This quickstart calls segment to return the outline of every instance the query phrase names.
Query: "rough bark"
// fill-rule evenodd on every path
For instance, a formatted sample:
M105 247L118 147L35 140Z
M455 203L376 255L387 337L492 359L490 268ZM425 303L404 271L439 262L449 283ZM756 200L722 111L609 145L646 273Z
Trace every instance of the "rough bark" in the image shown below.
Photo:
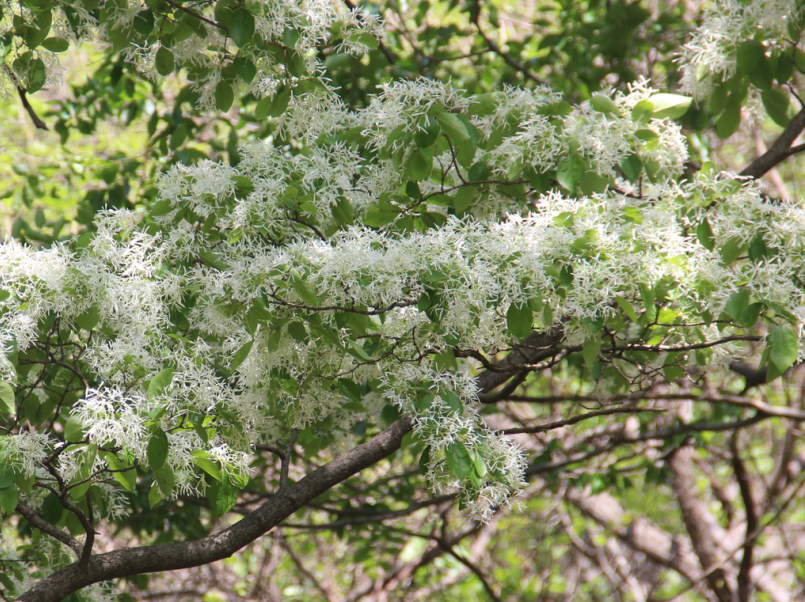
M704 503L698 496L695 476L693 472L692 456L695 452L689 447L682 447L669 457L668 464L673 473L673 490L678 502L681 514L695 551L705 572L711 567L719 565L723 559L720 553L716 526ZM734 594L725 572L721 567L707 573L706 581L720 602L735 602Z
M518 366L534 363L552 356L556 353L553 348L561 342L564 330L560 327L555 327L546 333L538 332L532 332L523 342L521 346L514 350L502 360L495 364L496 371L489 370L484 372L477 377L476 381L480 390L487 393L509 380L519 371Z

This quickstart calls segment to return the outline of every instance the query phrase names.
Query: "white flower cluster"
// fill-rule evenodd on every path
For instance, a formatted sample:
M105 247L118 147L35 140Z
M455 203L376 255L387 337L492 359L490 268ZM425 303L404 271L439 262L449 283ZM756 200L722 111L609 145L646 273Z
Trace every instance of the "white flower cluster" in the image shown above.
M282 437L291 428L317 429L339 450L352 438L349 416L377 424L386 402L415 418L416 434L433 452L429 478L435 489L473 491L474 507L482 516L519 488L524 460L510 441L488 432L472 408L476 395L470 363L456 362L454 348L492 356L514 344L507 315L513 307L533 310L532 328L543 331L561 323L567 346L582 345L607 320L619 345L639 340L641 328L624 314L617 298L638 313L659 311L660 341L679 345L717 339L722 332L701 322L718 318L739 290L779 315L805 316L805 298L794 283L805 260L805 211L796 205L764 202L755 187L705 174L682 185L659 175L638 185L620 178L613 168L634 152L651 159L669 176L678 173L685 156L680 130L667 120L633 120L631 110L652 93L643 82L626 94L610 94L608 111L566 107L546 90L526 93L508 89L496 97L492 111L469 117L481 136L491 137L504 121L509 129L487 159L511 162L517 152L532 168L555 169L574 152L618 186L586 198L569 198L556 192L532 199L535 210L483 221L449 215L440 226L419 231L372 229L360 224L382 198L409 186L391 160L361 155L346 142L320 135L359 129L374 150L386 145L394 130L416 136L420 122L436 104L458 116L474 102L441 84L420 80L386 87L365 112L349 113L335 102L314 142L295 155L261 142L246 147L238 168L207 162L191 167L175 166L160 179L161 198L147 227L126 210L100 213L96 232L75 245L36 252L12 242L0 247L0 324L2 377L22 387L32 387L48 374L39 362L26 364L26 378L18 378L11 355L28 352L52 335L81 353L69 358L96 383L70 409L91 445L119 448L128 461L148 465L151 433L165 431L174 493L203 494L196 460L203 456L241 480L249 474L249 445ZM6 438L6 452L15 469L29 476L57 444L41 433L18 433ZM72 444L61 452L61 469L68 482L90 469L104 468L109 458ZM744 249L748 245L769 251L753 261L724 262L724 248ZM476 462L471 488L454 464L458 457ZM505 207L504 191L491 186L483 202ZM713 231L707 245L694 234L705 219ZM353 226L334 219L348 200ZM661 289L661 310L645 297ZM292 111L285 127L302 127ZM302 99L295 106L312 118ZM661 356L643 363L661 367ZM445 185L423 180L423 188ZM459 185L453 173L445 184Z
M697 26L679 58L682 68L681 90L699 100L707 98L712 92L715 85L727 80L735 73L737 65L737 45L746 40L761 39L768 50L783 44L790 35L788 29L792 21L797 19L801 9L801 3L796 0L718 0L705 7L701 24Z

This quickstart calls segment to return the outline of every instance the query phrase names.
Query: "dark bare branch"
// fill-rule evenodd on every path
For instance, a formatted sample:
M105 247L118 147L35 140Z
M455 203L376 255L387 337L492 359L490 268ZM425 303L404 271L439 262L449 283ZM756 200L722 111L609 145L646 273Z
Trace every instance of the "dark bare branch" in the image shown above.
M788 157L804 149L802 144L796 147L791 146L805 128L805 107L803 107L792 120L767 152L756 159L738 175L756 179L761 177Z

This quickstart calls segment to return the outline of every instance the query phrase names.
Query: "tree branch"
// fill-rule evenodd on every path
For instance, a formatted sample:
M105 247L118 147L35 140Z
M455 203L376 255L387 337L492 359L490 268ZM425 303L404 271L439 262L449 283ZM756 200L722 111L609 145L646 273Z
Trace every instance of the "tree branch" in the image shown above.
M749 479L750 478L740 457L738 446L738 430L730 438L730 447L732 455L732 465L739 487L745 510L746 522L746 536L743 548L743 554L737 579L738 602L749 602L752 584L750 574L753 564L753 552L756 539L749 536L758 527L758 520L756 506L752 494Z
M35 527L66 545L73 550L78 558L81 558L83 547L81 543L57 527L45 521L31 508L22 501L17 501L16 511Z
M22 602L56 602L85 586L102 581L138 574L174 570L207 564L230 556L274 527L294 512L340 482L387 457L399 448L403 437L413 427L410 419L402 418L369 441L353 449L311 473L298 482L278 491L273 498L229 528L196 541L121 549L91 557L84 570L75 563L41 580L18 599Z
M436 540L440 548L441 548L447 552L468 569L480 580L486 592L493 602L502 602L495 592L478 566L473 563L456 552L450 544L441 538L437 538Z
M692 465L692 456L695 452L691 447L682 447L669 457L668 465L673 474L673 490L678 502L681 514L695 551L703 568L719 563L723 557L720 553L716 543L722 539L717 532L718 528L702 501L697 497L697 487ZM733 593L724 570L719 568L708 574L706 578L708 585L720 602L733 602Z
M756 179L759 178L790 156L801 150L803 145L796 147L790 147L805 128L805 107L803 107L791 121L768 151L756 159L739 174L740 176L749 177Z
M653 408L616 407L614 408L607 408L582 414L566 419L550 423L528 427L516 428L503 430L502 433L506 435L533 433L543 432L575 424L587 419L600 416L624 413L641 413L643 412L664 413L665 410Z

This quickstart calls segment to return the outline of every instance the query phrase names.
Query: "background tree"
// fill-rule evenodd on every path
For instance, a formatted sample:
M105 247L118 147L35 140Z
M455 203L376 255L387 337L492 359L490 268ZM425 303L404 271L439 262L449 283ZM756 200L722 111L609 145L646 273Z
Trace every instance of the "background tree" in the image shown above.
M30 2L2 4L4 64L0 77L22 119L9 125L6 227L17 241L2 246L0 397L0 504L5 516L0 586L6 599L39 600L133 598L330 599L600 599L795 599L801 580L801 378L798 368L802 305L803 216L781 164L797 153L805 118L799 102L801 11L798 2L725 2L697 14L694 7L585 2L556 5L457 2L352 6L274 2ZM70 92L56 90L58 57L65 57ZM768 194L754 181L780 166ZM92 76L76 81L85 62L95 65ZM718 171L724 165L749 178L741 181Z

